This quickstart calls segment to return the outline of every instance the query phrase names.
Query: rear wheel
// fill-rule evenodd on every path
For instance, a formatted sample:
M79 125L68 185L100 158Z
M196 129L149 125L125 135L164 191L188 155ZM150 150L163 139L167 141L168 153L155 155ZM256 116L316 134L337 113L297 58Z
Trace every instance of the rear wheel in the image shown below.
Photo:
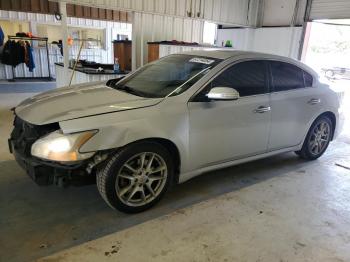
M149 208L158 202L164 194L168 188L174 172L173 162L170 154L167 149L158 143L146 142L132 144L124 148L110 159L104 167L100 169L97 175L97 186L101 195L110 206L124 212L131 213L140 212Z
M324 153L328 146L331 140L333 133L333 125L331 120L326 116L322 116L315 120L315 121L310 128L307 135L301 150L295 153L302 158L308 160L314 160L320 157Z

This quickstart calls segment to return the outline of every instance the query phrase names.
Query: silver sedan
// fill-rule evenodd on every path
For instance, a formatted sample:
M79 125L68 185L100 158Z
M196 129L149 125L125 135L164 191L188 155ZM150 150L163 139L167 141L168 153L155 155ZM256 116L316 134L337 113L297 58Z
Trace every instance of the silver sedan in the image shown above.
M319 158L326 150L331 140L335 138L342 126L341 96L330 89L328 85L321 83L316 73L304 64L288 58L251 52L217 50L213 51L196 51L168 56L146 65L123 79L111 80L106 83L91 83L61 88L38 95L24 101L15 108L14 130L9 141L10 149L30 176L40 185L56 184L65 186L84 178L95 180L102 197L111 207L126 212L140 212L156 204L171 185L183 182L205 172L294 150L302 159L313 160Z

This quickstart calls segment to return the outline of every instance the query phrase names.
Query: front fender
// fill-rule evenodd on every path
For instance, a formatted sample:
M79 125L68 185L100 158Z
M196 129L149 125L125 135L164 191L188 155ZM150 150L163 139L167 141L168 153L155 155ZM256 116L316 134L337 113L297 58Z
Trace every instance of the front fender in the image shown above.
M119 148L134 142L145 139L159 138L168 140L175 144L180 154L181 164L181 169L187 169L188 159L188 139L189 135L188 126L188 114L185 106L176 106L162 109L155 107L112 113L93 116L65 121L59 123L61 128L64 133L71 133L94 129L99 131L95 135L84 144L80 149L81 153Z

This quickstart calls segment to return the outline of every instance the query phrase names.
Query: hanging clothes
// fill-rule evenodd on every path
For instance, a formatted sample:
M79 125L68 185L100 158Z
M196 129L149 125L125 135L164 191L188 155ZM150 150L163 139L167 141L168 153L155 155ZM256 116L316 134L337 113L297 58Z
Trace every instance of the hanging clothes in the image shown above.
M10 65L15 67L21 63L25 63L28 68L31 73L35 67L34 55L33 54L33 49L30 44L29 41L25 41L21 40L17 42L12 40L8 40L5 44L3 51L3 54L1 60L3 64Z
M33 70L35 67L35 63L33 53L33 49L28 41L26 41L27 53L27 57L26 64L30 72L33 72Z
M16 67L16 66L24 61L24 50L20 43L17 42L12 40L8 40L5 44L3 51L2 58L2 63L8 65L10 65Z
M26 53L27 51L26 42L25 42L21 40L16 43L20 46L18 48L19 56L18 54L19 58L19 63L25 63Z
M0 46L3 46L4 42L4 33L1 26L0 27Z

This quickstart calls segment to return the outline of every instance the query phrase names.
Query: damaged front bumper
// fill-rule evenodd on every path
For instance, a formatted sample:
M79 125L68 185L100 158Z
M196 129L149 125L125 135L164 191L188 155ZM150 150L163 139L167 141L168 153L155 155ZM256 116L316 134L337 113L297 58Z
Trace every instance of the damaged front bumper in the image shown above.
M18 150L14 146L10 138L8 141L10 151L14 156L19 165L24 169L31 179L41 186L54 185L60 186L75 185L83 185L95 183L95 179L94 175L90 174L86 171L87 165L88 167L88 162L81 162L77 164L65 165L58 163L48 161L44 161L33 157L24 155Z
M91 184L96 182L95 173L99 165L106 160L112 151L110 150L100 151L90 158L76 162L66 163L62 163L54 161L44 160L31 155L31 147L35 141L48 134L59 129L58 123L54 123L46 125L37 125L31 124L15 116L13 129L9 141L8 139L9 150L14 156L17 162L36 183L41 186L50 185L54 184L59 186L76 185L84 185Z

